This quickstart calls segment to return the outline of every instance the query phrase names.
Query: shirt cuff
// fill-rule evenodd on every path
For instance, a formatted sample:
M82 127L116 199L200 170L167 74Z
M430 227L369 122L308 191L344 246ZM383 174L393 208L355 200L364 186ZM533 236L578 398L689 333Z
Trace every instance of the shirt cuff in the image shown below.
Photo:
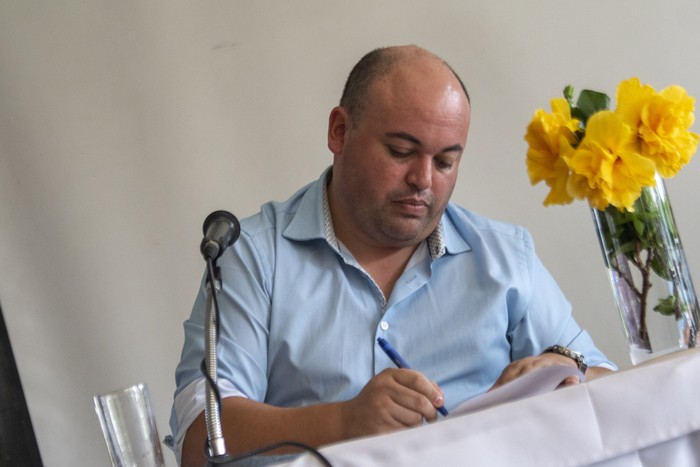
M177 421L177 431L174 436L172 449L177 460L178 465L181 465L181 459L182 447L186 433L189 428L196 418L204 411L206 402L206 380L203 376L192 382L176 395L174 402L174 409ZM221 399L237 396L247 398L235 385L227 380L219 380L217 383Z

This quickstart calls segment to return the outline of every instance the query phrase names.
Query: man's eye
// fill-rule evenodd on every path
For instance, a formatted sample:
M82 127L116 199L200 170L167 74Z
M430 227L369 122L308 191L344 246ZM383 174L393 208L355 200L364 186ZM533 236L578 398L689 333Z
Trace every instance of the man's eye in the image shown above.
M391 146L387 146L388 150L392 156L400 158L405 157L407 157L414 153L413 152L413 151L409 149L402 149Z
M444 170L448 170L452 168L454 164L454 161L450 160L437 159L435 163L437 168L440 169Z

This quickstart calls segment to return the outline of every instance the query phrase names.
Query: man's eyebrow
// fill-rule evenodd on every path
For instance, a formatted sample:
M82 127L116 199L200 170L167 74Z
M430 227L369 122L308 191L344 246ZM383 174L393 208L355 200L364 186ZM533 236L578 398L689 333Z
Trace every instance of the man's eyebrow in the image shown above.
M410 142L418 145L422 145L422 142L416 137L408 133L402 132L390 132L385 135L391 138L398 138L406 140Z
M400 138L417 145L422 145L422 142L415 136L405 132L388 132L385 136L392 138ZM459 144L455 144L442 149L439 153L454 152L463 152L463 147Z

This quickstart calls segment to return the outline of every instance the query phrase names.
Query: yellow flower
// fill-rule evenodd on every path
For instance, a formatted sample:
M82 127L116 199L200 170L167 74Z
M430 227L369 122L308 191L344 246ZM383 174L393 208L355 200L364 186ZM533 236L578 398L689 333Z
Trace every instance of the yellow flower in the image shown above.
M575 133L579 126L579 122L571 117L570 110L568 103L563 97L551 101L552 113L547 113L542 109L538 109L527 129L525 139L529 145L526 162L528 175L533 185L543 180L550 188L550 192L544 201L544 205L557 204L568 204L574 200L566 191L566 185L569 174L569 169L566 163L560 156L561 148L565 149L576 142Z
M617 107L614 112L608 110L610 101L604 93L588 90L581 91L577 104L573 104L573 88L567 86L564 91L565 98L552 99L551 114L542 109L537 110L527 128L525 139L528 144L526 163L528 176L533 185L543 181L551 189L544 202L545 206L553 204L569 204L575 199L586 199L593 208L603 210L612 205L621 210L633 211L635 202L641 194L644 187L655 185L655 173L669 179L691 160L700 142L700 135L689 131L694 122L694 100L681 86L671 86L657 93L651 86L642 84L636 77L621 82L617 89Z
M639 196L643 187L654 185L655 166L653 162L637 153L635 146L636 139L633 131L612 111L600 111L589 118L586 127L586 135L577 148L567 152L563 156L574 175L570 176L567 185L568 192L578 198L587 198L592 207L602 210L611 204L619 209L633 210L633 204Z
M665 178L673 177L689 162L696 150L700 137L695 133L688 131L694 122L694 101L681 86L670 86L658 93L650 86L641 84L636 77L619 83L617 94L617 106L616 113L635 130L639 139L639 152L654 161L657 171Z
M627 125L635 129L639 128L642 120L641 116L644 106L656 95L656 91L650 86L641 84L638 78L631 78L620 83L617 88L616 100L617 106L615 111Z

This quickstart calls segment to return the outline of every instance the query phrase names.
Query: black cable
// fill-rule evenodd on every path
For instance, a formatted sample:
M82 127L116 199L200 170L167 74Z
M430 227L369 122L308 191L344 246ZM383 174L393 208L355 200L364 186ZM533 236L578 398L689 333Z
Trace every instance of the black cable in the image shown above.
M216 283L220 275L220 271L218 267L215 263L211 258L207 258L207 269L208 281L211 288L210 292L212 297L215 313L216 337L216 344L218 344L219 338L219 309L217 296L216 291Z
M209 294L210 292L214 310L214 316L216 340L213 345L218 348L219 342L219 326L220 318L218 302L216 291L216 282L219 271L214 262L211 258L206 258L207 266L207 281L209 284ZM210 388L213 390L218 407L221 407L221 398L218 386L211 376L210 377L207 365L207 355L201 362L200 368Z
M204 454L207 461L213 464L234 463L256 456L264 454L270 451L284 447L296 447L311 454L315 457L326 467L332 467L332 465L328 459L316 449L303 443L291 441L285 441L273 444L249 451L233 457L228 455L223 456L219 456L215 458L209 455L208 440L205 444Z
M218 386L214 381L209 375L206 366L206 361L202 360L200 367L200 371L202 372L205 379L210 388L213 390L215 398L217 402L217 406L221 408L221 398Z

